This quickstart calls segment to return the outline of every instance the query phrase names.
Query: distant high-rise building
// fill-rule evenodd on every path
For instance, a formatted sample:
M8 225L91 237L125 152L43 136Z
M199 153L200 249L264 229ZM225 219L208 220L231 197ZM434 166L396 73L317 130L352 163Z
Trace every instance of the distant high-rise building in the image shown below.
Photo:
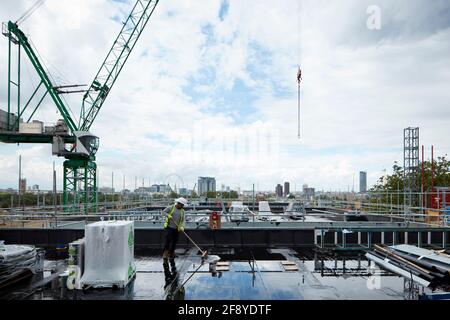
M361 170L359 179L360 181L360 193L364 193L367 192L367 172Z
M313 200L315 196L315 188L311 188L306 184L304 184L303 187L303 195L304 199L309 200Z
M25 179L20 179L19 182L19 188L21 192L26 192L27 188L26 190L27 186L27 180Z
M208 192L216 192L216 181L214 177L199 177L198 180L198 191L199 195L203 195L207 193Z
M170 191L170 187L169 185L161 184L154 184L148 188L144 188L149 191L146 192L155 193L166 193ZM136 190L135 192L137 192Z
M277 197L281 197L279 198L283 197L283 186L281 184L277 184L275 191Z
M284 196L288 196L290 192L290 184L289 182L285 182L284 185Z

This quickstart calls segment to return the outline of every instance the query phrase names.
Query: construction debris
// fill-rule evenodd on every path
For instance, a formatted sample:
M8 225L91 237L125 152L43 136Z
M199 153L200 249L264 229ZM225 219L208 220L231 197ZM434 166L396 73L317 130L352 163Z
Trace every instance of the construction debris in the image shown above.
M435 288L441 286L445 286L450 285L450 256L430 250L424 249L409 245L401 245L386 247L388 246L374 245L375 250L366 254L366 257L386 269L427 287Z
M35 246L17 245L4 245L2 241L0 245L0 288L5 287L19 278L23 278L26 276L30 276L36 272L37 262L37 254Z
M291 261L281 261L281 264L285 271L298 271L299 269L296 263Z

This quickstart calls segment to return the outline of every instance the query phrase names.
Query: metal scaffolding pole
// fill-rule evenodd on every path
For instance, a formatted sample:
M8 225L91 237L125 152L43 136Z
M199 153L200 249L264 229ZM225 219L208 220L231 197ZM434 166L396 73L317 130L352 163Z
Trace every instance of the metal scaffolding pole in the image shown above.
M404 197L404 203L405 207L411 208L413 206L418 206L417 199L414 199L413 193L418 191L419 156L419 127L410 127L405 129L404 130Z

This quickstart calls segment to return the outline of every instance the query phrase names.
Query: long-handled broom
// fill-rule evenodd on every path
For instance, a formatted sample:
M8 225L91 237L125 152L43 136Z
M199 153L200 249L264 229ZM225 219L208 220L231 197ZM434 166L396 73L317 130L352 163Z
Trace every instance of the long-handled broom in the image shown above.
M193 240L183 229L183 233L191 242L202 254L201 256L203 259L207 259L208 258L208 254L207 250L203 251ZM174 222L174 223L177 227L179 230L179 225L174 221L172 217L171 218L172 222Z

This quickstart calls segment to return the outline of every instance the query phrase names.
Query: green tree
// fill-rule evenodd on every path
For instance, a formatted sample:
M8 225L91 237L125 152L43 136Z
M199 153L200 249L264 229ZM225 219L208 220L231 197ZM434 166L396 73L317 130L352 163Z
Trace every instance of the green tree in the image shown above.
M223 199L237 199L238 197L238 193L235 191L231 191L227 192L219 192L215 195Z
M215 192L209 191L211 192L207 192L206 195L207 198L216 198L217 196L217 192Z
M394 192L392 201L396 203L397 201L401 202L404 196L400 194L400 200L397 195L394 193L398 191L402 193L404 189L404 169L395 162L393 166L393 172L392 174L380 177L374 187L369 191L376 192ZM450 161L443 157L438 157L434 164L434 187L440 186L441 187L450 187ZM432 182L432 168L431 161L424 161L424 192L431 192ZM420 189L422 179L422 175L421 164L416 177ZM384 202L389 201L386 196L382 196Z
M228 198L233 199L238 199L239 197L238 192L236 191L230 191L229 194Z
M11 197L13 197L15 196L8 193L0 193L0 208L9 208L11 204ZM15 202L15 199L14 200Z

